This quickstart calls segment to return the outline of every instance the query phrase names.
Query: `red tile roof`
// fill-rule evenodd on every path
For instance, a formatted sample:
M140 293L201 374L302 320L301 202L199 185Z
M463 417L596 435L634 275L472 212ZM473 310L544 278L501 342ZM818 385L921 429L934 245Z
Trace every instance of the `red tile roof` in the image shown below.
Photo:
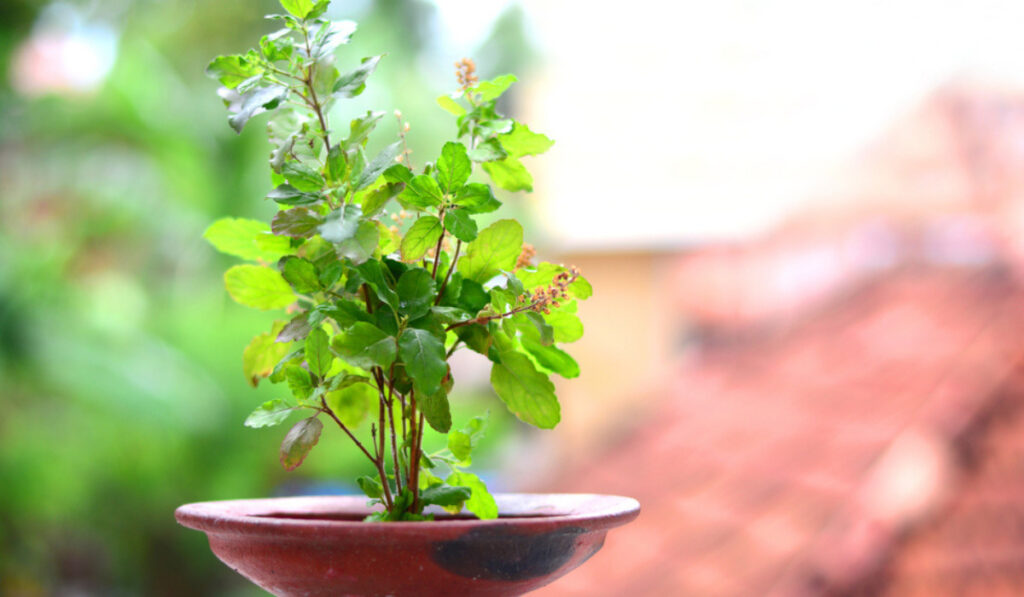
M920 266L886 273L825 304L790 329L721 338L674 374L660 410L625 441L587 467L563 477L550 489L617 493L635 496L644 504L640 519L614 533L594 560L537 595L743 595L891 594L896 595L1011 594L1024 584L1024 369L1024 291L1006 270L998 268L940 268ZM957 587L976 587L982 592L958 592Z

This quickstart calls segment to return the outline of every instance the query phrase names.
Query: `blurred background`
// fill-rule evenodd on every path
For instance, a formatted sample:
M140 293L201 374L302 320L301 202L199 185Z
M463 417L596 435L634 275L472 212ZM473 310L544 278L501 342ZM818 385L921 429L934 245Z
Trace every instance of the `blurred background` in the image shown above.
M588 334L570 349L582 366L582 377L560 385L564 421L555 432L537 432L509 417L487 388L486 367L467 356L459 361L456 425L484 409L492 413L484 454L474 465L494 490L609 492L638 497L645 509L636 523L612 533L594 560L537 595L1024 595L1024 172L1024 6L1012 1L776 2L579 3L566 0L336 0L329 16L357 20L361 28L338 62L388 52L364 95L335 109L336 123L372 108L402 111L412 125L413 159L430 159L455 126L433 99L453 87L452 63L473 56L483 76L518 74L504 109L558 142L534 163L536 193L503 199L527 225L543 259L580 265L596 293L579 308ZM215 253L200 236L211 220L226 215L268 218L267 144L260 126L234 136L204 68L211 56L242 51L274 26L261 16L279 10L271 0L5 0L0 6L0 596L258 595L210 554L202 536L174 524L172 509L188 501L357 490L347 484L363 464L333 435L292 475L282 471L275 456L281 429L249 430L240 423L273 389L250 389L241 373L241 350L272 318L232 304L220 279L230 260ZM396 129L390 122L375 141L382 146Z

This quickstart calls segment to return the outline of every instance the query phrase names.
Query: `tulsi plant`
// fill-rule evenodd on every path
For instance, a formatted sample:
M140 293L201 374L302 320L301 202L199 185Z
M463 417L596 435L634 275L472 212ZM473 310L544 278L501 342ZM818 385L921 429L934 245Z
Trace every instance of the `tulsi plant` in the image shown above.
M471 60L457 62L458 91L438 98L439 106L456 118L457 138L444 144L435 161L414 168L405 138L409 128L397 110L399 137L373 156L366 154L367 140L385 114L372 110L339 127L328 116L337 101L360 95L383 56L372 56L339 71L335 50L349 41L356 28L351 21L332 22L324 17L329 0L281 0L285 13L267 16L284 25L245 54L216 57L207 71L219 80L231 127L239 133L257 114L269 112L270 166L273 188L266 196L280 207L270 222L229 217L213 222L204 235L219 250L250 262L229 268L223 277L230 297L245 306L288 314L252 340L243 353L244 375L254 387L265 379L286 389L291 396L262 403L244 422L248 427L278 426L297 413L303 415L284 436L279 458L286 469L296 469L319 439L325 421L347 435L377 472L356 480L368 497L384 505L369 521L430 520L423 508L434 505L455 513L465 508L481 518L497 517L496 504L482 480L466 469L486 422L479 416L454 429L448 401L454 381L448 361L456 351L468 348L491 360L491 383L497 396L523 422L550 429L560 421L560 408L549 376L577 377L579 365L556 344L578 341L583 331L575 301L589 297L592 288L576 269L550 263L535 263L519 222L500 218L481 230L476 218L502 207L490 184L507 191L531 191L533 180L520 159L546 152L554 141L499 113L495 102L517 79L510 74L479 82ZM447 436L447 449L425 454L421 443L426 425Z

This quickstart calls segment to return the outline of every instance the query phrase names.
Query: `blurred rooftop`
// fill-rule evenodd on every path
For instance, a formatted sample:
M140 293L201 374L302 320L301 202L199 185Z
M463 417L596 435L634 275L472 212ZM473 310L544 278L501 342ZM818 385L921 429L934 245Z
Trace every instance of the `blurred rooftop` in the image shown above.
M639 497L644 509L638 522L615 533L594 561L538 595L1018 595L1024 593L1024 532L1018 522L1024 509L1024 290L1020 277L1018 208L1024 189L1024 94L963 82L947 85L868 148L837 183L843 199L801 213L758 241L702 249L676 260L671 280L674 303L690 324L692 350L662 375L660 389L646 394L658 401L646 418L618 431L621 441L551 483L551 489L627 494Z

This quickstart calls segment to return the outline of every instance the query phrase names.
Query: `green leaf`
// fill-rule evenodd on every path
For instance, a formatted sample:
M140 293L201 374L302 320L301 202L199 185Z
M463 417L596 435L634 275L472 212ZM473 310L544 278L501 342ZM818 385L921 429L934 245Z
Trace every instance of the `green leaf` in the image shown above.
M492 212L499 208L501 204L494 196L493 192L489 185L481 183L469 183L462 188L453 202L473 214Z
M363 215L366 217L374 217L385 206L387 202L395 197L403 190L405 185L402 183L387 183L380 187L364 193L360 195L359 201L362 208Z
M335 285L341 278L345 270L345 266L342 262L332 258L320 269L319 276L320 283L324 288L329 289Z
M286 307L294 302L296 298L290 286L278 272L266 267L254 265L236 265L227 270L224 276L226 289L232 298L237 302L243 305L259 309L266 310Z
M575 314L577 306L574 301L561 307L553 311L545 316L545 320L553 329L555 342L562 343L571 343L577 341L583 336L584 330L582 323L577 315Z
M523 231L520 224L514 220L506 219L495 222L480 232L476 240L470 244L464 256L458 263L458 271L466 278L481 283L485 282L504 270L512 270L521 251L523 242Z
M279 204L292 206L299 205L309 205L321 201L320 194L303 192L287 184L281 184L267 194L266 198L274 201Z
M379 247L381 255L390 255L400 248L401 237L397 230L393 231L381 222L376 222L378 228L379 238Z
M298 365L290 365L284 368L283 375L293 395L300 403L310 397L314 390L312 379L310 373L305 369Z
M343 180L348 167L346 153L339 144L336 144L329 149L327 163L327 171L329 179L333 182L340 182Z
M271 400L264 403L250 414L246 419L243 425L253 428L258 428L274 426L279 424L286 420L295 408L290 406L281 400Z
M333 66L335 57L331 54L337 45L326 41L312 44L310 49L317 58L313 71L313 76L312 80L313 88L319 98L328 98L331 94L333 87L340 75L339 70ZM334 39L340 42L340 38L334 35ZM329 104L330 100L324 102Z
M361 94L365 88L367 78L376 68L383 55L378 55L370 57L363 58L359 67L340 76L334 86L333 90L333 94L341 97L350 98L355 97Z
M341 328L346 328L359 321L368 322L372 322L372 316L366 312L364 307L360 302L345 299L335 301L329 304L319 305L314 309L321 312L334 319Z
M377 180L383 172L395 164L395 159L401 151L402 142L398 141L383 148L363 170L355 189L360 190L369 186Z
M320 235L324 240L334 243L341 243L354 237L359 226L361 214L361 210L359 206L351 204L347 204L342 207L334 210L328 215L325 221L318 229Z
M465 487L461 487L446 485L437 485L428 488L420 493L420 500L426 505L451 506L460 506L471 497L471 489Z
M472 451L472 443L470 435L462 431L452 431L448 434L447 443L448 450L460 461L467 461L471 455Z
M287 98L289 91L287 87L276 85L254 89L242 95L240 105L237 111L231 114L228 119L230 126L239 134L247 122L254 116L268 110L274 109Z
M451 429L452 422L449 403L446 390L443 386L439 391L431 395L417 394L417 403L423 413L426 420L432 428L441 433L446 433Z
M303 192L316 192L321 190L324 186L325 182L322 176L317 172L311 168L300 162L294 161L289 161L284 163L282 170L282 174L291 185L296 189Z
M462 282L460 295L457 303L468 312L474 315L490 302L490 298L488 293L481 284L473 280L466 279Z
M295 424L286 435L281 445L280 454L280 460L284 468L290 471L296 469L301 464L312 448L319 440L323 425L316 416L301 420Z
M401 183L405 185L410 184L415 176L409 168L402 164L394 164L394 165L385 170L383 174L386 180L393 183Z
M443 195L441 190L434 178L428 175L419 175L412 178L408 183L399 197L410 205L423 209L439 205L443 202Z
M307 364L311 373L320 377L322 377L330 370L334 357L330 350L330 341L326 332L320 328L314 328L305 340L305 353Z
M344 147L349 148L354 147L363 143L371 131L375 128L377 123L383 116L385 112L377 111L367 111L366 115L352 120L350 124L350 134L344 143Z
M447 372L448 367L445 358L445 350L443 342L429 332L424 330L413 328L407 328L398 339L399 354L405 366L407 374L412 378L417 394L421 396L432 396L440 390L442 380Z
M532 191L533 178L518 159L510 156L498 161L483 162L483 167L496 185L501 188L510 191Z
M377 402L378 396L375 389L366 383L354 383L328 392L325 396L325 402L343 424L350 428L358 426L371 411L371 406ZM360 377L363 381L368 381L366 377L354 376L346 377Z
M453 193L466 183L472 171L472 165L468 157L465 145L458 142L446 142L442 149L441 154L436 164L437 179L442 190L446 193Z
M499 136L500 143L510 156L517 158L528 155L537 155L546 152L555 142L543 134L532 132L527 126L516 122L511 132Z
M511 85L517 81L517 77L510 74L505 74L488 81L480 81L472 90L481 96L481 100L486 102L497 98L505 92Z
M431 306L430 311L435 319L443 325L469 320L469 316L466 311L458 307L440 306Z
M454 116L463 116L467 111L451 97L447 95L443 95L437 98L437 102L440 107Z
M501 362L493 365L490 379L495 391L511 412L525 422L541 428L549 429L555 427L560 419L560 406L554 392L554 387L546 375L538 371L534 365L526 355L513 351L501 351L500 356Z
M371 499L378 499L382 497L383 493L383 489L381 483L375 478L367 476L361 476L357 478L357 483L366 496Z
M455 328L456 335L472 350L486 356L489 355L493 340L487 328L478 324L473 324Z
M262 221L240 218L221 218L208 227L202 236L219 251L248 260L276 261L281 257L288 254L291 250L287 239L276 239L270 234L271 229Z
M303 312L297 315L287 323L275 339L276 342L290 342L304 339L308 334L311 328L308 313Z
M434 280L429 272L422 268L416 267L408 270L399 278L396 289L399 299L399 312L407 316L410 320L415 319L427 313L436 295Z
M441 223L437 217L430 215L425 215L416 220L406 233L400 245L401 259L406 262L414 262L422 258L428 251L436 245L443 231Z
M248 79L262 74L264 69L257 61L251 60L246 56L240 55L229 55L227 56L218 56L211 61L205 70L208 75L215 78L227 88L232 89Z
M557 374L565 378L575 378L579 376L580 370L578 363L566 352L552 345L545 345L535 340L528 338L520 338L523 347L536 361L539 366L546 370Z
M271 223L271 229L274 235L296 238L310 238L315 235L318 228L323 221L321 216L308 208L297 207L290 209L279 211L274 216Z
M461 472L453 472L445 481L450 485L465 487L471 490L471 495L465 504L465 508L483 520L496 519L498 515L498 507L493 497L489 492L484 482L473 473Z
M357 322L347 329L335 336L332 342L332 347L345 361L357 367L369 369L375 366L388 367L395 361L396 349L395 339L373 324L364 322Z
M304 19L313 9L313 5L312 0L280 0L280 4L287 12L300 19Z
M287 35L292 31L286 27L271 34L262 36L259 43L260 49L267 61L271 62L284 61L290 60L294 50L294 40Z
M377 224L369 220L360 221L353 237L336 244L337 254L342 257L349 259L353 264L357 265L367 261L374 253L379 243L379 234Z
M360 384L371 384L371 379L363 375L358 375L350 373L345 373L343 374L339 374L330 380L329 388L331 391L345 389Z
M446 210L444 222L444 227L453 235L464 242L471 242L477 238L478 232L476 223L465 209L453 209Z
M388 283L384 268L381 262L376 260L371 260L359 265L356 269L359 274L368 285L372 288L379 299L394 308L398 307L398 298L396 293Z
M314 5L313 10L306 15L306 19L313 19L322 15L326 12L331 0L317 0Z
M349 43L352 35L357 29L356 23L347 21L321 21L320 25L313 28L313 42L310 47L310 58L316 61L319 66L331 61L336 48L343 44ZM326 96L328 89L321 89L321 95Z
M532 311L528 311L524 314L528 320L533 323L537 336L537 341L544 346L550 345L554 342L553 327L545 321L544 317L539 313Z
M486 162L504 159L508 154L502 146L497 138L491 138L479 144L468 152L468 157L475 162Z
M320 282L314 264L304 258L290 257L284 261L282 275L297 293L304 294L309 294L320 290Z
M284 326L284 322L276 322L269 333L263 333L255 336L243 351L243 372L246 378L253 387L257 386L260 379L267 377L272 373L276 365L289 354L289 344L276 342L276 338Z

